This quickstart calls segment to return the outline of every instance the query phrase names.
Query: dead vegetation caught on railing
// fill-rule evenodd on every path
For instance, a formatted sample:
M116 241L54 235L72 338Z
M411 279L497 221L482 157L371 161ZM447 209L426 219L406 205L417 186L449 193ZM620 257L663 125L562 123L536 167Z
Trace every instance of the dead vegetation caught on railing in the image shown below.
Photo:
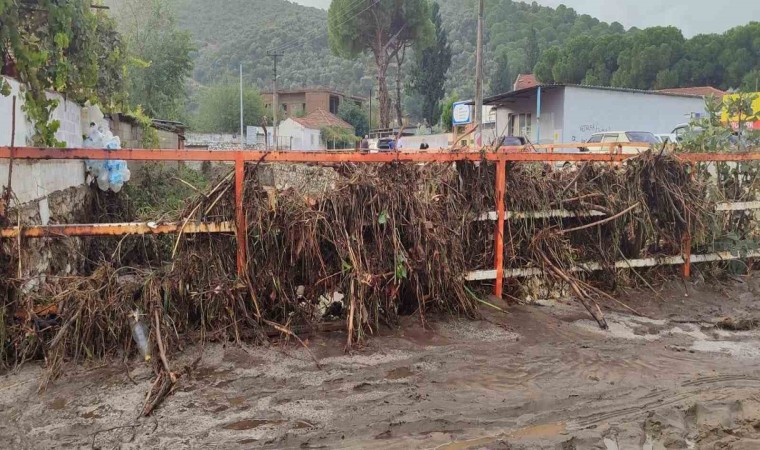
M172 372L168 358L192 341L264 342L269 336L297 337L300 331L318 329L323 322L343 321L347 348L362 344L367 336L396 323L401 315L416 315L423 324L433 313L472 318L479 317L479 294L486 290L466 287L466 271L493 267L493 222L478 219L495 208L494 192L495 164L484 161L433 164L348 164L322 169L336 171L335 182L318 195L264 186L258 181L259 165L251 164L246 168L245 201L247 261L243 277L238 276L236 265L236 236L217 234L178 235L174 241L153 237L110 238L110 242L86 253L102 258L87 275L49 278L37 289L28 290L14 272L17 242L3 242L2 269L7 275L0 284L0 364L9 368L29 360L45 358L51 378L59 374L65 362L134 355L130 318L136 310L149 330L156 380L144 404L148 415L174 387L181 371ZM566 287L567 293L577 298L602 327L606 326L603 309L612 306L628 308L609 294L620 286L614 263L622 258L682 254L687 236L696 248L714 249L715 237L724 234L728 222L742 239L757 238L753 213L730 213L719 220L713 205L727 187L708 178L710 171L680 163L673 155L649 152L619 165L588 163L559 170L537 162L508 164L506 210L526 212L525 217L507 221L505 232L505 267L542 269L546 283ZM234 220L234 178L226 176L190 201L177 220L216 222ZM579 262L597 261L607 268L601 276L574 271ZM533 216L529 213L549 210L571 211L578 217L559 218ZM755 178L743 184L741 199L756 199ZM96 210L114 213L111 202L96 202ZM521 297L521 285L509 285L511 297ZM128 248L131 258L113 257Z

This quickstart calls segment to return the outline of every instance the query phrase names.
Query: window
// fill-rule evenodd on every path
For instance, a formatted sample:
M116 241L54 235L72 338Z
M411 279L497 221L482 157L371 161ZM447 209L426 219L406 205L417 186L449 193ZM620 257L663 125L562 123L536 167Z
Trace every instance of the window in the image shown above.
M651 144L657 144L659 143L656 137L652 133L648 132L627 132L625 133L630 143L633 142L639 143L639 142Z
M603 143L614 143L619 141L617 133L606 133L608 134L604 134L604 136L602 140Z
M337 96L330 96L329 101L329 107L330 113L334 114L338 114L338 112L340 104L340 98Z
M509 121L510 135L515 136L530 137L532 130L532 114L528 113L522 113L518 114L514 114L510 115Z
M282 104L282 108L286 113L288 110L288 105L286 104Z
M302 112L305 113L306 113L307 106L306 103L302 103Z
M590 139L586 142L591 143L601 143L603 135L601 134L594 134L596 135L592 135Z

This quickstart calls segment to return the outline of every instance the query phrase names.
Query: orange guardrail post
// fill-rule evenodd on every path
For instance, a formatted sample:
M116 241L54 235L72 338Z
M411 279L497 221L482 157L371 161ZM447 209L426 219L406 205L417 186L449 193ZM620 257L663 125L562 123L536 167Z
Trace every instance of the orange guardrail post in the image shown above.
M502 298L504 275L504 231L506 210L505 203L506 179L506 158L502 157L498 159L496 166L495 187L495 194L497 217L497 222L495 230L494 246L496 278L494 295L499 298Z
M243 153L236 153L235 166L235 200L236 222L237 258L237 264L238 274L241 278L245 275L246 265L246 244L247 230L245 216L243 207L244 193L245 163L243 157Z

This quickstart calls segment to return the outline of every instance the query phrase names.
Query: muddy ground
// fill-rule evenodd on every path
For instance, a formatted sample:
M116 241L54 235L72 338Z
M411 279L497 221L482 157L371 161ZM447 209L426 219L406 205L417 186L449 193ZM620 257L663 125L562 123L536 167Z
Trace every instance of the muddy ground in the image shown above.
M37 392L41 366L29 364L16 373L0 377L0 440L4 448L425 448L454 449L483 448L520 449L760 449L760 329L755 328L760 317L760 276L727 285L674 283L658 291L638 291L621 298L647 318L639 317L618 307L606 312L611 331L603 332L571 301L509 307L507 315L488 309L484 321L436 321L424 330L414 318L406 318L405 326L370 340L366 348L344 355L345 334L339 332L309 337L308 343L320 367L301 346L286 344L264 348L213 345L188 349L172 363L181 368L202 356L195 369L181 378L177 389L150 418L137 418L154 377L150 370L136 361L73 369L41 393Z

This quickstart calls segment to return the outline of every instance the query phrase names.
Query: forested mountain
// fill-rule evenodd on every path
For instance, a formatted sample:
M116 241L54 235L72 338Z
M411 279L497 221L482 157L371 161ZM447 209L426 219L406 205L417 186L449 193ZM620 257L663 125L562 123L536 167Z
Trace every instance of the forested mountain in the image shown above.
M245 80L262 89L270 89L273 73L273 59L267 55L267 51L273 49L280 51L285 55L278 60L278 78L281 88L315 85L335 87L354 93L368 92L374 79L373 75L362 82L362 77L373 72L371 68L367 69L367 58L351 61L331 55L327 41L327 12L320 9L304 7L284 0L216 0L212 2L205 0L168 0L175 9L179 25L192 33L197 50L195 58L194 80L204 85L237 80L239 67L242 61Z
M722 88L737 87L758 76L760 42L757 23L737 28L723 35L703 35L687 40L675 28L635 29L626 30L618 23L608 24L564 6L553 8L508 0L486 0L486 74L490 80L497 71L497 61L504 66L502 72L513 78L517 73L531 71L536 62L545 81L584 82L642 88L669 87L694 84L711 84ZM179 25L192 33L196 47L194 81L204 85L236 80L239 62L243 62L246 81L266 90L271 86L272 58L267 56L267 50L276 49L284 52L278 67L281 86L324 85L366 95L375 78L371 60L367 56L351 62L331 55L327 43L327 11L305 7L283 0L169 0L176 11ZM477 0L439 0L444 26L448 31L453 58L446 85L447 92L456 91L461 98L473 95Z

